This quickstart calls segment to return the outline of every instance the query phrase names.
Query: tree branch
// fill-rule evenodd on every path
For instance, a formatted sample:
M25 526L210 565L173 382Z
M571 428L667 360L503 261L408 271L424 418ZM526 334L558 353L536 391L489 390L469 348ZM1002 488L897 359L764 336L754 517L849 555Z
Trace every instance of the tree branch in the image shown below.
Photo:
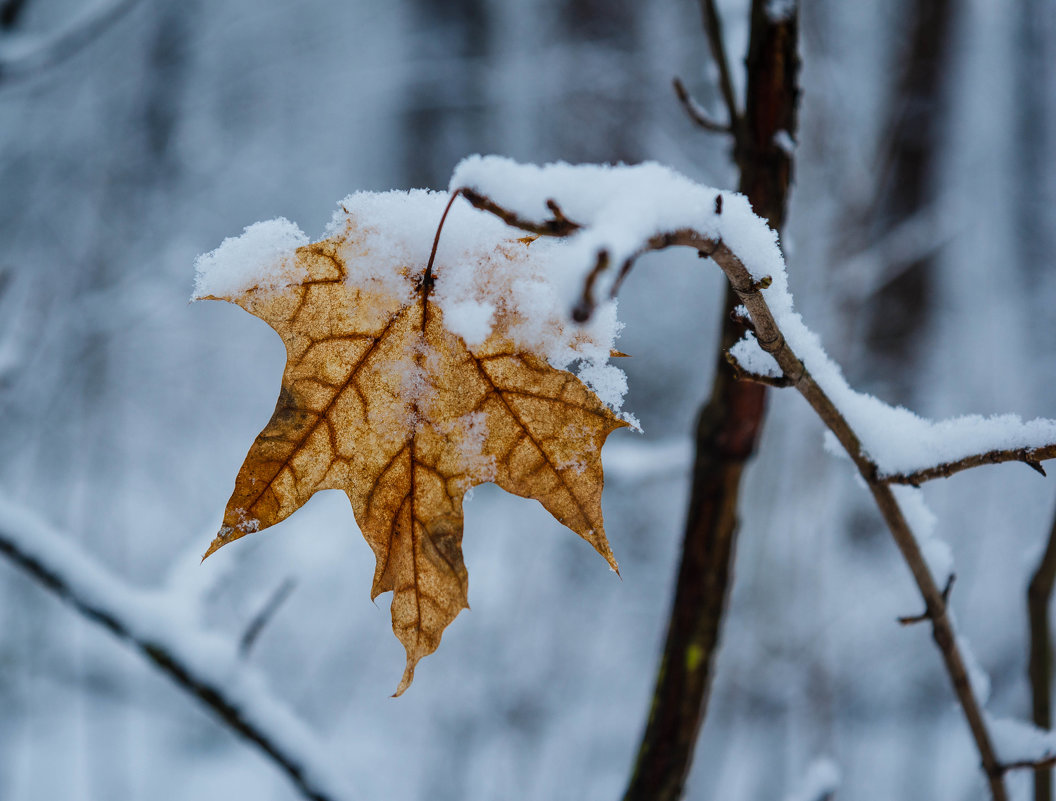
M1001 450L994 450L968 456L956 461L944 463L909 473L901 473L878 476L881 482L889 484L904 484L917 486L926 481L938 478L945 478L964 470L980 466L1010 462L1023 462L1042 475L1047 475L1040 461L1056 458L1056 444L1046 444L1040 446Z
M1029 664L1028 671L1032 695L1032 718L1037 727L1048 730L1052 728L1051 703L1052 647L1049 620L1049 607L1056 578L1056 519L1054 519L1045 551L1029 583L1027 596L1030 636ZM1035 801L1052 801L1052 773L1050 764L1031 766L1036 768L1034 780Z
M96 562L71 541L58 535L32 514L0 499L0 553L43 587L58 596L89 621L96 623L132 646L168 678L210 709L228 729L253 744L285 774L300 794L311 801L335 801L350 797L334 771L319 758L326 748L304 724L267 691L260 676L237 662L233 649L213 635L188 628L159 595L134 588ZM228 654L231 659L222 663L214 658L217 653Z
M1002 772L1008 772L1013 770L1032 769L1038 772L1050 773L1053 766L1056 766L1056 754L1042 759L1032 760L1020 760L1001 764L1000 768Z
M734 355L727 351L725 355L726 360L732 368L735 376L738 380L749 381L777 388L786 388L792 386L791 382L784 376L775 376L758 373L753 372L743 367Z
M291 577L287 577L272 593L258 612L252 619L240 638L238 649L240 657L244 659L248 657L259 636L270 621L295 588L297 582Z
M486 211L498 217L511 226L542 236L564 237L579 230L582 226L567 219L552 198L547 204L553 215L550 219L539 222L528 220L500 206L487 197L468 187L463 187L455 190L455 194L459 193L475 207L481 210Z
M707 112L689 93L680 78L676 77L673 80L673 87L679 102L692 122L704 130L713 133L732 133L733 129L730 124L723 124L711 118Z
M759 346L776 360L786 378L805 399L847 452L867 486L916 583L925 604L925 614L932 627L932 634L942 656L946 670L976 746L994 801L1008 801L1008 796L1002 778L1005 769L999 761L980 703L972 691L965 657L961 650L942 589L936 584L917 539L889 485L878 477L878 467L865 453L858 436L842 413L818 384L802 361L787 342L762 292L762 284L756 281L741 260L724 242L685 228L653 236L639 252L662 249L671 246L687 246L711 257L725 274L734 293L750 314Z

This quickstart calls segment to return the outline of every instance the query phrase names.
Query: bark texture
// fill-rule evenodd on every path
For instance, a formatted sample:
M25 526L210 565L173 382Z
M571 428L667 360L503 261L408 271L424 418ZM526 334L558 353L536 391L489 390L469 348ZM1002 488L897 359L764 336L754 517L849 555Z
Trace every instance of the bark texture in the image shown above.
M1045 551L1028 587L1028 608L1030 631L1029 677L1032 693L1032 720L1039 728L1048 729L1052 727L1051 704L1052 649L1048 610L1056 578L1056 519L1054 521ZM1034 801L1052 801L1052 770L1050 764L1036 768L1034 779Z
M723 355L743 333L743 326L726 313L711 396L699 413L696 432L694 469L681 558L667 636L657 676L650 714L624 801L672 801L682 795L707 702L731 579L737 529L737 508L742 471L755 449L764 418L766 386L738 380ZM792 155L785 143L795 136L798 92L797 15L775 20L766 15L764 1L756 0L752 3L746 102L742 116L726 95L734 138L734 157L740 171L739 191L747 195L756 212L767 219L778 232L784 223L792 171ZM704 2L704 19L715 57L724 61L718 17L713 4ZM727 287L723 308L730 313L741 300Z

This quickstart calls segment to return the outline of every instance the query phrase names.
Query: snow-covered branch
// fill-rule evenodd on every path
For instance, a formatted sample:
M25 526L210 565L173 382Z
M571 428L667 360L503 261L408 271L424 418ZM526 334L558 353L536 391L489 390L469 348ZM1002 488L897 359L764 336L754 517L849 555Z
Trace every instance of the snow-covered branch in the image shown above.
M1010 462L1020 462L1024 463L1042 475L1047 475L1040 462L1056 457L1056 443L1042 445L992 450L963 457L955 461L940 463L930 467L906 473L885 474L880 478L887 483L906 484L916 486L926 481L938 478L945 478L961 471L980 466Z
M166 595L135 588L105 568L69 539L60 535L32 513L0 497L0 553L37 582L59 596L85 617L129 643L161 672L211 710L230 730L252 743L285 774L303 796L314 801L337 801L351 797L342 779L325 760L326 746L284 705L270 693L262 677L238 658L237 649L216 635L202 631L183 606Z
M582 298L570 295L568 304L578 312L611 298L625 274L641 254L674 246L686 246L713 260L724 272L752 326L731 352L733 363L753 380L792 386L805 398L858 469L914 578L926 605L921 620L928 620L974 740L995 801L1008 799L1002 776L1017 761L999 759L983 704L980 673L963 638L956 633L945 592L951 569L948 546L929 534L933 519L911 489L896 493L891 483L914 483L980 464L1017 459L1031 464L1056 454L1056 420L1024 421L1012 415L992 418L973 416L938 422L927 421L906 410L854 391L794 310L777 236L753 213L744 197L703 187L657 164L613 168L559 164L536 167L493 157L471 157L457 167L450 185L478 208L494 213L510 224L538 234L567 237L563 259L570 275L581 274ZM621 265L617 275L599 265Z
M738 379L762 384L768 386L779 388L786 388L792 386L791 380L782 375L773 375L765 373L759 373L745 368L733 354L727 352L726 359L733 369L734 373Z

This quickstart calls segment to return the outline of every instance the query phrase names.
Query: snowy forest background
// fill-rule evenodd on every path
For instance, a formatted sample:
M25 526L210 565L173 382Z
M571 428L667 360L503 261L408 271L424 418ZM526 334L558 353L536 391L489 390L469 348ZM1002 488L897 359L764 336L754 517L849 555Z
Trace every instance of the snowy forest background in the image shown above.
M201 609L206 624L235 641L278 587L293 588L245 658L323 739L362 799L616 799L624 787L645 719L681 540L693 417L711 382L723 276L684 252L648 257L621 294L630 409L646 433L617 432L606 447L605 523L624 578L535 504L483 486L466 507L465 547L473 611L461 614L403 699L390 699L404 661L383 598L369 603L373 559L342 496L323 493L284 525L225 549L200 567L247 447L273 409L284 353L273 331L229 304L188 304L194 258L254 221L285 215L318 237L338 199L355 190L446 186L452 165L469 152L501 153L523 161L661 161L703 182L726 188L736 183L725 141L691 126L669 88L677 74L706 106L721 111L697 5L691 0L484 0L264 3L247 0L126 0L105 27L59 54L48 43L112 7L102 0L5 0L0 18L0 488L135 584L168 587L173 603ZM933 417L1005 412L1056 417L1056 5L1046 0L810 1L801 4L802 104L786 251L796 304L855 386ZM843 775L839 798L976 799L986 794L976 755L926 627L900 628L894 618L919 611L920 599L881 521L846 464L823 452L821 426L798 396L774 392L760 452L749 471L729 614L688 798L785 799L819 757L831 758ZM284 776L126 648L0 560L0 799L296 798ZM956 557L956 618L993 683L992 712L1028 720L1025 588L1053 520L1054 486L1020 464L975 470L924 488ZM731 55L740 66L747 30L746 2L721 2ZM924 37L933 77L913 83L903 73L917 34ZM1025 774L1009 777L1014 790L1030 787Z

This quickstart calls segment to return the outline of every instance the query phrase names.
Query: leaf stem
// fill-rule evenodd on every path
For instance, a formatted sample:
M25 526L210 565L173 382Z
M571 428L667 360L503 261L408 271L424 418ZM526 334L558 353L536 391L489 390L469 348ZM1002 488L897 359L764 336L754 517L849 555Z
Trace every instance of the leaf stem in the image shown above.
M433 267L442 230L449 212L456 198L463 194L464 190L460 188L452 192L444 210L436 230L428 262L422 277L420 284L423 294L423 298L427 298L432 288L434 282L433 273Z

